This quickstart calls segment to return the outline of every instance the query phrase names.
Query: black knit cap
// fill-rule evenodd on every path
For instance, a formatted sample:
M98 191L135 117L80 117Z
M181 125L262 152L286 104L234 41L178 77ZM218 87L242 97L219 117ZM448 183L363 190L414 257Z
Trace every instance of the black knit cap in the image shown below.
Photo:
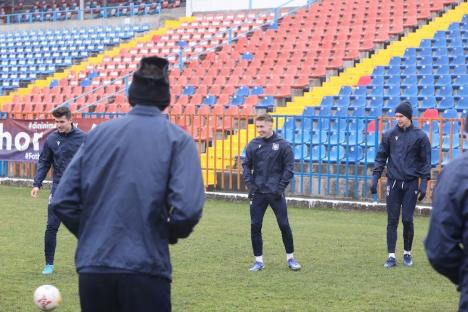
M128 90L128 99L131 106L140 105L155 106L162 110L164 110L170 103L170 94L169 75L168 71L169 63L166 59L154 56L142 58L137 69L134 73L132 82Z
M399 113L411 120L412 118L412 107L410 103L408 102L402 102L397 106L395 110L395 114L398 113Z

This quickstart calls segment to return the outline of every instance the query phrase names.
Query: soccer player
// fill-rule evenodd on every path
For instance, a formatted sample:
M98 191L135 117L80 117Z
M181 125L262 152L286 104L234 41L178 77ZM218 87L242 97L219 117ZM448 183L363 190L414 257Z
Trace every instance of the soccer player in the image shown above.
M246 149L246 155L243 165L243 177L249 191L251 224L251 239L255 261L250 270L254 272L264 269L262 232L261 232L264 215L269 204L275 214L282 235L282 239L286 252L287 263L290 269L296 271L301 269L300 265L295 259L293 254L294 250L292 231L288 220L287 207L284 192L293 175L294 163L294 156L290 144L279 136L272 130L273 124L273 120L271 116L267 114L263 114L256 118L255 123L258 137L249 142Z
M192 138L179 127L171 123L161 113L170 103L168 60L157 57L147 57L142 59L128 91L128 100L133 109L125 116L99 125L91 131L66 171L51 203L54 211L64 224L78 239L75 261L79 277L80 304L83 312L100 311L142 312L150 310L171 311L170 287L172 271L168 244L175 244L179 238L187 238L200 219L204 202L204 187L197 148Z
M387 227L387 240L388 258L383 267L390 268L396 265L395 253L397 237L397 229L399 221L400 211L402 212L403 234L404 249L403 254L403 265L412 267L413 263L411 252L414 233L413 216L417 200L422 201L426 194L427 185L430 178L431 168L431 147L429 139L423 131L415 127L412 122L412 108L409 102L403 102L395 108L396 126L383 134L382 139L375 160L371 189L371 194L376 194L378 181L385 167L387 167L387 174L386 202L388 218Z
M445 166L438 178L436 186L434 190L432 201L432 211L428 233L425 243L426 253L431 264L436 271L445 276L458 286L460 293L459 311L468 311L468 257L465 251L468 244L468 154L467 151L459 157L455 159ZM468 134L468 114L465 121L465 130Z
M73 126L70 108L61 106L55 109L52 113L56 126L56 130L48 136L40 155L37 165L37 171L34 180L31 195L34 199L38 196L39 190L42 186L42 183L51 167L53 167L53 181L49 199L49 203L56 189L67 166L83 141L85 133ZM49 204L47 222L44 241L45 265L42 274L48 275L54 273L54 258L56 246L56 237L60 225L60 221L53 212Z

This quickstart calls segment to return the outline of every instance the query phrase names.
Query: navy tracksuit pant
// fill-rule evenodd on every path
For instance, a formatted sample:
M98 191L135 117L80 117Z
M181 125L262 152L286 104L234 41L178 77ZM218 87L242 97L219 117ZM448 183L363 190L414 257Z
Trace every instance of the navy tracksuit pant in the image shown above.
M51 193L49 199L48 211L47 224L45 232L44 241L44 248L45 258L46 264L54 264L54 258L56 246L56 239L58 230L60 225L60 221L57 217L53 212L50 205L53 195L57 186L55 183L52 187Z
M397 229L399 221L400 209L402 212L403 234L404 246L404 250L411 251L414 233L413 217L418 194L418 179L408 181L394 180L389 179L387 186L387 196L386 201L388 218L387 227L387 241L388 253L395 253L397 237Z
M273 194L255 193L251 202L250 208L251 222L251 238L254 256L260 256L263 254L262 227L264 215L269 204L270 205L276 217L278 225L281 231L283 243L286 251L286 253L293 253L294 249L292 232L288 220L286 200L283 195L279 198L275 198Z
M81 312L145 312L150 311L167 312L171 311L171 290L170 281L165 279L144 274L114 273L79 273L79 292L81 308Z

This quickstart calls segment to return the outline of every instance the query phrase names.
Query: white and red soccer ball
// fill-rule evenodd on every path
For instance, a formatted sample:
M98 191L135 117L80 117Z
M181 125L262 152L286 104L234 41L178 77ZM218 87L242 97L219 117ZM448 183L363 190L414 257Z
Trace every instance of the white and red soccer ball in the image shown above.
M34 293L34 303L40 310L45 311L50 311L56 308L60 305L62 298L59 290L55 286L51 285L42 285L37 288Z

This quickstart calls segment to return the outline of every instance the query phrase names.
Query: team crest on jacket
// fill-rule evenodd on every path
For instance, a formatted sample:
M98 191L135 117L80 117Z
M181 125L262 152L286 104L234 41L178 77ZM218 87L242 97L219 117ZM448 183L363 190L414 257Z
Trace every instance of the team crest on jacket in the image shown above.
M59 146L60 145L60 141L57 141L57 145Z
M273 143L272 146L272 150L276 150L274 151L279 150L279 144L277 143Z
M398 136L395 136L395 140L397 141L398 140Z

